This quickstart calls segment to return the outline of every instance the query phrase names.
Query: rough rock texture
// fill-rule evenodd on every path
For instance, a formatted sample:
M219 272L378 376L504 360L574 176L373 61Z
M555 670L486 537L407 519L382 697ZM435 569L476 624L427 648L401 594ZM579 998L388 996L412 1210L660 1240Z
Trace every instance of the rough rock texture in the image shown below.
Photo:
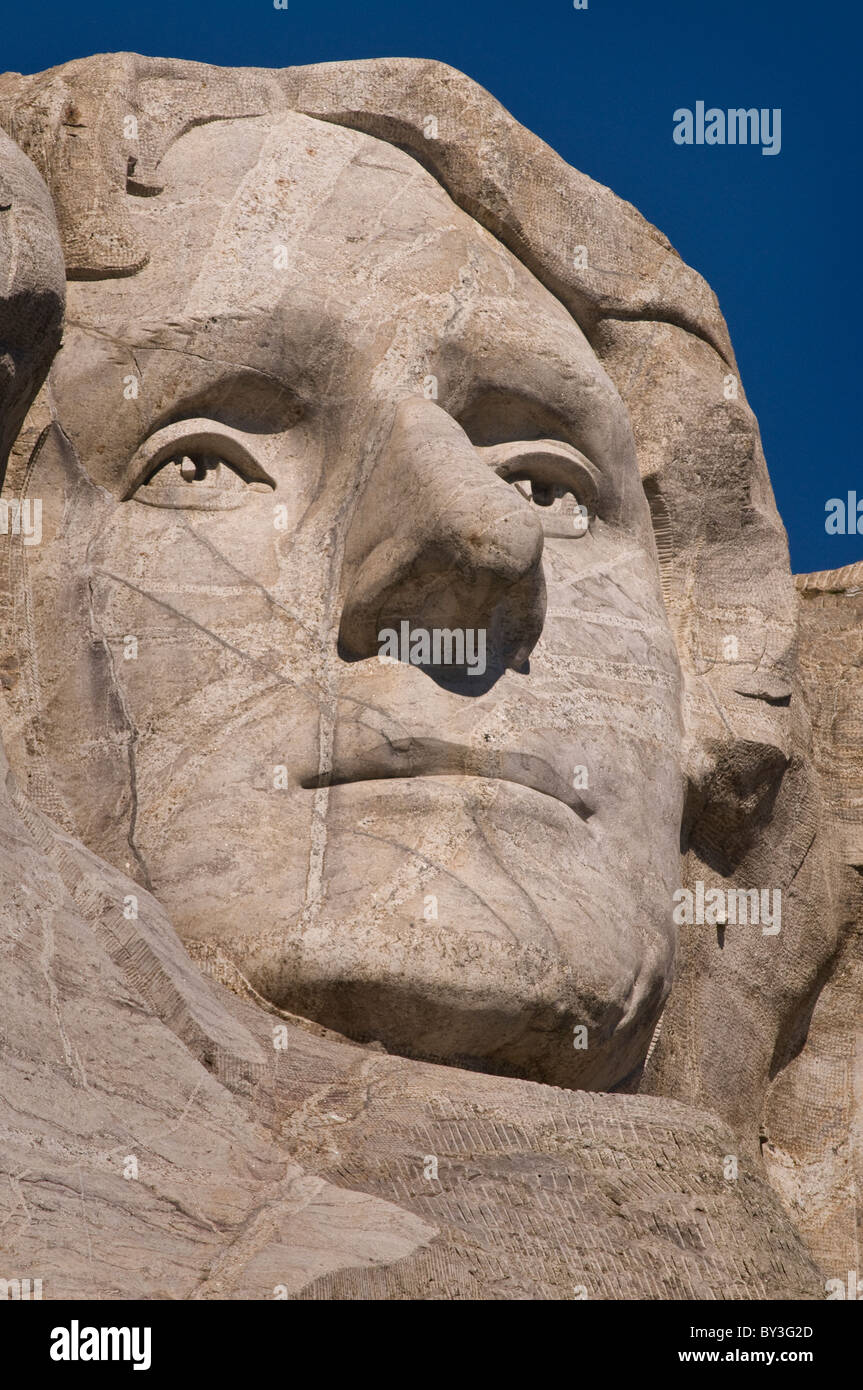
M0 487L3 480L8 452L59 345L65 298L65 277L54 210L49 192L30 162L1 129L0 132L0 296Z
M306 1172L276 1147L259 1120L266 1110L253 1103L272 1056L230 1012L186 955L158 903L55 827L21 795L0 748L0 941L3 1007L0 1040L0 1260L5 1281L41 1279L43 1298L214 1298L239 1287L250 1297L271 1297L277 1283L290 1297L316 1278L344 1267L404 1259L434 1235L434 1228L405 1210L366 1194L342 1190ZM62 306L62 261L50 203L34 167L0 135L0 168L11 215L1 224L0 323L11 369L0 376L0 439L19 422L56 349ZM7 567L23 542L21 533L5 537ZM123 911L134 898L141 908L130 921Z
M14 774L3 806L10 1008L3 1063L11 1069L9 1275L50 1274L51 1292L190 1297L565 1297L816 1297L856 1241L854 1051L860 762L853 661L825 680L822 624L840 655L855 639L814 580L804 592L802 624L761 447L714 294L634 209L565 164L469 79L438 63L388 59L277 71L225 69L121 53L1 83L0 185L0 336L10 368L0 380L0 440L16 436L4 496L41 500L41 539L4 539L0 727ZM672 890L693 885L782 892L782 931L672 925ZM377 661L379 632L408 629L483 632L484 671ZM823 1264L820 1274L763 1175L761 1137L770 1176ZM62 301L58 228L69 280L64 344L55 357ZM813 1131L811 1097L823 1087L832 1118ZM123 1178L120 1152L139 1155L139 1178ZM824 712L840 688L842 717Z
M723 1166L734 1143L729 1131L711 1116L668 1100L576 1093L374 1057L303 1106L288 1121L288 1132L298 1137L297 1155L317 1172L364 1191L387 1195L440 1228L439 1238L393 1267L325 1275L304 1290L302 1297L573 1298L710 1298L823 1296L822 1281L805 1259L776 1198L744 1163L735 1181L726 1181Z
M863 561L837 570L796 577L800 600L801 672L814 732L813 759L820 775L831 819L840 835L839 853L843 863L856 870L863 868L863 682L860 675L863 656Z
M239 1289L244 1297L273 1297L276 1284L296 1294L314 1279L342 1268L403 1260L434 1235L433 1226L391 1202L335 1187L293 1163L211 1069L233 1080L265 1053L220 1004L214 990L199 977L153 905L147 904L137 935L121 945L102 917L98 931L70 898L52 857L41 851L16 815L4 788L0 810L2 850L4 1016L0 1100L3 1278L43 1280L43 1298L216 1298ZM155 965L149 933L156 928L171 953L167 970ZM195 1012L206 1012L204 1029L189 1028ZM210 1049L199 1046L205 1029ZM115 880L104 865L106 885Z
M142 893L140 917L118 937L119 902L137 886L52 831L13 786L0 792L4 983L0 1212L5 1279L42 1279L47 1298L657 1298L820 1297L822 1278L763 1177L742 1161L736 1181L726 1180L724 1165L735 1141L717 1119L672 1102L574 1093L404 1061L321 1036L239 1001L199 975L154 902ZM80 892L81 869L102 894Z
M802 684L812 719L814 762L822 782L841 862L839 905L844 926L842 944L811 1013L800 1018L794 1058L772 1085L764 1123L767 1170L824 1269L843 1280L863 1262L863 1010L863 741L863 563L796 578L800 604L800 664Z

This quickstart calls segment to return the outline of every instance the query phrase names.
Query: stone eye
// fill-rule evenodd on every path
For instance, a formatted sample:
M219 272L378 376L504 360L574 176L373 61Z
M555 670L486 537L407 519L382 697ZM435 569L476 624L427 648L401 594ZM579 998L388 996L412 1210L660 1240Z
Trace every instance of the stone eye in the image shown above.
M207 471L218 466L218 461L211 462L205 458L193 458L187 455L181 458L178 465L176 459L169 462L179 468L180 475L185 482L203 481L206 477Z
M578 538L589 530L590 513L587 507L581 503L574 489L564 485L530 479L528 487L522 481L513 484L528 502L543 509L542 523L544 532L548 537L567 538Z
M591 517L596 516L599 491L599 474L592 462L578 450L564 441L546 439L527 441L516 441L490 446L475 446L478 453L504 481L514 486L530 505L543 509L542 522L544 534L548 537L573 539L585 535L589 529Z
M530 498L537 506L548 507L552 506L560 490L552 485L532 481L530 487Z
M250 494L271 491L270 486L263 482L244 478L234 465L212 453L179 453L159 463L150 476L137 489L133 495L136 501L153 506L188 508L196 510L223 510L243 506Z
M204 483L211 487L220 486L236 490L252 485L229 463L215 454L179 454L160 463L143 485L148 487L182 482L186 484Z
M238 432L209 421L197 419L179 422L156 433L141 446L131 463L132 483L125 498L150 506L212 511L230 509L246 505L258 494L271 492L276 484L257 461L245 437Z

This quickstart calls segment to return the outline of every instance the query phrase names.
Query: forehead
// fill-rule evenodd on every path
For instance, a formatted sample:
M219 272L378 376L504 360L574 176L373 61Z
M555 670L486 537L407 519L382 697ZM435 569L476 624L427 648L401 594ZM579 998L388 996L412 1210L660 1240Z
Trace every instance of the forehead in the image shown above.
M369 345L409 333L415 343L488 336L488 323L476 309L498 301L508 322L551 344L582 335L566 311L507 250L457 206L434 178L402 150L364 134L293 113L285 117L213 122L190 130L171 147L159 167L164 189L157 197L128 198L129 209L150 252L150 263L134 277L70 285L69 322L111 332L119 341L142 344L171 329L174 346L198 352L217 320L221 343L261 346L261 320L288 322L303 342L311 335L318 346L330 335L343 345Z
M430 375L442 406L485 444L508 438L562 437L588 456L610 478L636 473L629 421L619 397L573 317L519 260L457 205L431 175L402 150L361 133L292 113L287 117L214 122L190 130L170 148L160 167L164 190L155 197L128 197L151 261L133 277L70 284L66 340L52 371L55 407L65 432L99 478L114 478L114 459L131 458L147 434L182 415L216 417L245 430L276 432L300 417L317 424L327 454L347 459L346 444L367 438L396 400L423 390ZM93 399L123 406L106 412L91 409Z

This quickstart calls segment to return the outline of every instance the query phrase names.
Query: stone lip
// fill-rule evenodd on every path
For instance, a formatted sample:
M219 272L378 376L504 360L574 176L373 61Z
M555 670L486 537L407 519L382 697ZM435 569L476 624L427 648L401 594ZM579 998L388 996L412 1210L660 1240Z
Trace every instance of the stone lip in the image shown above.
M342 752L330 772L302 778L301 785L306 789L374 781L392 781L400 779L449 776L472 777L511 782L561 802L573 810L582 821L589 820L595 809L590 800L573 790L566 775L570 763L564 758L557 767L547 758L537 753L498 747L485 751L475 746L422 736L401 739L383 744L370 752L355 756Z

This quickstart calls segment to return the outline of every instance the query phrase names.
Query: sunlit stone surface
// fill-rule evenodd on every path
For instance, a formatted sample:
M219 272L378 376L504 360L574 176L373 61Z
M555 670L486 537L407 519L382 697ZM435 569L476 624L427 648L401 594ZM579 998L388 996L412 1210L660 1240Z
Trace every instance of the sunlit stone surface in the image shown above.
M855 1259L855 1025L859 736L851 643L834 642L828 685L817 655L828 612L794 586L758 435L714 295L634 209L565 164L467 78L439 64L397 59L266 72L110 54L0 84L0 321L4 346L0 422L11 533L3 539L0 727L10 767L3 804L4 1088L14 1140L3 1152L10 1277L38 1273L49 1297L574 1298L815 1297ZM673 923L674 892L697 885L780 894L782 929ZM831 1094L840 1164L800 1137L809 1094ZM808 1017L835 996L826 1051ZM824 704L838 682L848 716L831 723Z

